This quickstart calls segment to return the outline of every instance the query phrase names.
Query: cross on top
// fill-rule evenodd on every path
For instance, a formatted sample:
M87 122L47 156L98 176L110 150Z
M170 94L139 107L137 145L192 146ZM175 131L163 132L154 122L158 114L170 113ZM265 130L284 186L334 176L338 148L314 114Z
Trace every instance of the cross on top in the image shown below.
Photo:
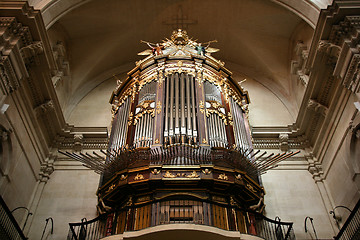
M182 29L186 30L187 29L189 25L197 24L197 20L189 20L187 16L183 14L182 6L180 5L179 4L178 10L176 16L172 18L173 19L167 21L163 21L163 24L167 25L171 25L171 26L174 30L178 29Z

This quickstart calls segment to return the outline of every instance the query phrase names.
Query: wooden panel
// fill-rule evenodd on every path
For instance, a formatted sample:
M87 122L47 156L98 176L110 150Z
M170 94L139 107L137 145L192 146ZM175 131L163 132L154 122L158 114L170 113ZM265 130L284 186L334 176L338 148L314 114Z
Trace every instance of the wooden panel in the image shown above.
M134 230L140 230L145 228L150 227L151 211L151 205L146 205L148 206L144 206L137 209L136 214L135 221L135 225Z
M218 206L214 204L212 208L213 210L213 226L223 229L228 230L227 213L226 208L219 206Z
M116 234L122 234L125 230L126 221L127 217L126 215L126 211L121 211L123 212L118 213L117 221Z
M241 233L247 233L247 229L245 219L245 217L241 211L236 211L236 215L237 225L238 231Z

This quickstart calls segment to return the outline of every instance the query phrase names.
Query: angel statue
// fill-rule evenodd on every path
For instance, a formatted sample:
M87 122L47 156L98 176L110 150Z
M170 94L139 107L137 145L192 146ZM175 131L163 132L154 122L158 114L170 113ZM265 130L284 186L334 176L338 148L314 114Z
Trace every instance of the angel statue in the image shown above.
M205 56L206 52L210 52L211 53L219 51L219 49L211 48L209 47L212 42L217 42L217 40L212 40L214 41L210 41L202 44L202 43L195 44L195 50L196 50L198 55L200 55ZM207 44L206 46L202 46L206 44Z
M141 43L146 43L151 49L149 52L149 49L144 51L138 54L141 55L150 55L150 51L151 51L152 54L158 56L163 54L162 50L164 49L164 45L162 44L156 43L156 44L148 42L141 40Z

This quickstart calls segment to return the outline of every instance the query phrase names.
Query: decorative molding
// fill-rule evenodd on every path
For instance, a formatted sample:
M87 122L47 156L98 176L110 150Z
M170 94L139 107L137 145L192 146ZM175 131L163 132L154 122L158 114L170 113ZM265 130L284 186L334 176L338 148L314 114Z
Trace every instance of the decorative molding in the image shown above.
M50 176L54 171L54 163L57 159L57 156L53 154L50 154L48 158L41 164L40 168L40 172L39 174L41 183L42 182L46 182L49 180Z
M54 58L57 68L58 69L54 71L52 75L52 81L55 88L61 80L65 77L71 76L70 75L70 65L67 56L67 52L64 44L62 41L58 41L52 49Z
M318 113L323 116L326 116L328 109L327 107L321 104L315 100L311 99L308 102L307 108L316 112L317 113Z
M289 148L289 144L288 142L289 138L289 134L285 133L281 133L283 134L279 134L280 149L283 151L287 151Z
M324 179L324 174L321 163L320 164L311 152L310 154L305 156L305 158L308 162L309 163L308 167L308 171L312 174L313 178L315 181L316 182L322 182Z
M302 42L298 42L295 48L296 58L296 59L291 61L291 73L297 76L297 79L305 86L307 86L309 80L309 76L304 72L306 72L305 68L307 59L308 59L308 53L307 46Z
M42 54L44 51L42 42L38 41L36 42L34 42L20 49L20 52L25 63L28 65L34 62L34 60L36 64L39 64L39 60L35 57L38 55Z
M359 54L354 54L351 59L350 63L343 82L344 87L350 90L355 93L359 93L360 89L360 54L358 53Z
M37 117L38 117L45 114L50 111L53 110L54 110L54 104L52 100L49 100L45 102L34 108L34 111Z

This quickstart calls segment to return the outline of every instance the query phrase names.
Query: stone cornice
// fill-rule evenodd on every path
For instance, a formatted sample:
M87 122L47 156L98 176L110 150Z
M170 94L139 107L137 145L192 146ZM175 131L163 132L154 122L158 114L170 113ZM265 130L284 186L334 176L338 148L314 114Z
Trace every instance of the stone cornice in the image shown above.
M108 143L108 132L106 127L77 127L69 126L56 138L53 146L58 149L65 150L78 151L85 150L94 150L107 149Z

